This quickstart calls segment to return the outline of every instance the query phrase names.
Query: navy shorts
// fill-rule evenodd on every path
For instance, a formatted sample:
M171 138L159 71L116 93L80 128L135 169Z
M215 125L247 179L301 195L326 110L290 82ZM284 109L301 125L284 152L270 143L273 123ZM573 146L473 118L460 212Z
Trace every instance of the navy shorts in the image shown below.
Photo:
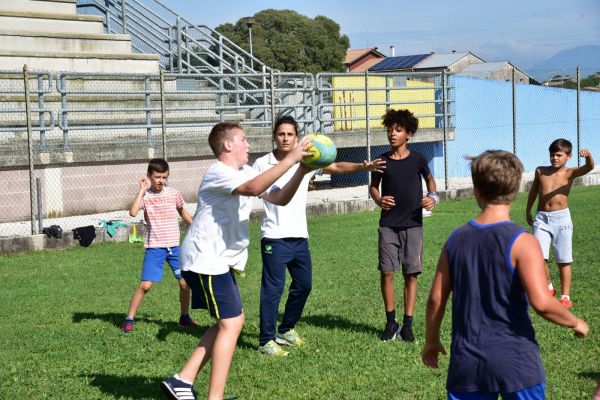
M179 246L167 248L147 248L144 256L141 280L144 281L160 282L163 274L163 268L165 261L168 263L171 268L176 279L180 279L182 277L179 259Z
M208 275L200 274L190 271L183 271L182 274L192 292L192 309L207 309L211 315L216 319L223 319L234 318L242 314L243 308L239 291L234 277L231 271L218 275Z

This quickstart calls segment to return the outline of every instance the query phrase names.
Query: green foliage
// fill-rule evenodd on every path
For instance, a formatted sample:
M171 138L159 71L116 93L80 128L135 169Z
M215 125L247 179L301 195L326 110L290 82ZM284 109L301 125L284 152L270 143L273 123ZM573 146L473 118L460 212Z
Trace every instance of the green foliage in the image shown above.
M59 251L48 251L0 257L0 305L0 399L160 399L159 381L178 371L212 321L204 310L191 312L199 325L198 329L182 330L177 328L179 309L177 284L166 267L162 283L155 284L141 305L132 334L121 334L119 327L139 278L144 250L140 244L105 243ZM473 198L442 202L425 221L424 273L420 277L414 324L417 343L381 342L377 338L385 322L377 269L377 211L309 218L310 242L314 265L313 290L297 329L307 343L305 347L290 349L290 356L279 359L266 358L257 352L260 275L259 226L255 221L251 226L251 245L246 277L238 281L247 319L236 350L226 389L226 396L236 395L241 399L424 399L431 400L444 399L448 356L441 356L440 369L434 370L421 365L420 354L423 343L425 304L440 250L451 231L478 214L477 206ZM552 324L531 313L547 374L547 399L590 399L600 372L600 349L599 279L600 261L596 250L600 241L600 222L595 218L600 187L573 187L569 200L575 228L574 233L573 299L575 312L590 324L590 337L576 340L570 331ZM524 225L525 194L521 194L511 212L517 223ZM448 305L442 327L442 340L449 351L451 310ZM196 387L202 399L206 394L209 371L207 367L197 376ZM396 276L397 302L401 306L402 280L400 275ZM558 284L558 270L552 261L551 270L554 281Z
M589 75L587 78L581 79L580 86L581 88L590 87L595 87L600 85L600 77L596 76L597 74L593 75ZM561 85L562 88L573 89L577 89L577 82L569 81L568 81Z
M282 10L266 9L254 15L255 23L252 27L253 55L271 67L282 71L295 72L309 72L314 73L328 71L333 72L346 70L343 64L345 53L349 46L349 38L345 35L340 35L340 27L335 21L323 16L318 16L312 19L291 10ZM240 19L235 24L227 23L219 26L215 29L245 50L249 50L249 30L244 19Z

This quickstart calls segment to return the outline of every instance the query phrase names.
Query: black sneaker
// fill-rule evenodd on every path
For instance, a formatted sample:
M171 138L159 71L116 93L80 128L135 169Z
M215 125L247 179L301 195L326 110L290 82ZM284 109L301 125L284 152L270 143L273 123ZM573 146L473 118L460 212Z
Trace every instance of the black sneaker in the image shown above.
M382 341L389 341L395 339L398 334L398 332L400 328L397 322L392 322L394 323L388 323L380 337L381 342Z
M399 335L402 341L404 341L411 342L415 340L412 329L412 325L403 325L399 332Z
M193 385L188 384L178 379L173 376L173 377L161 382L161 388L166 398L170 400L196 400L197 396L193 389Z

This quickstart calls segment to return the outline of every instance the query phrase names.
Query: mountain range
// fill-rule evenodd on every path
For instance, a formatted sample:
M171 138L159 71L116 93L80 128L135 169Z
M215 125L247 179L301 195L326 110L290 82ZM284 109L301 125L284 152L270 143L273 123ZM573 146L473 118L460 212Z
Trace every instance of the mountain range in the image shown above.
M575 75L577 66L580 66L580 74L582 78L587 76L596 72L600 72L600 45L585 45L561 51L547 59L539 62L527 68L523 68L523 70L540 82L556 75Z

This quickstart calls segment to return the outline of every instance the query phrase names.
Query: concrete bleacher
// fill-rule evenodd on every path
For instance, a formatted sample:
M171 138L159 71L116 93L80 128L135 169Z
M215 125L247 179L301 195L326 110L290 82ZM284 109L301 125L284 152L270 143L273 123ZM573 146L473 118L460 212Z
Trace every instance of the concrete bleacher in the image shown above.
M141 73L159 73L159 56L154 54L134 54L131 50L131 38L127 35L104 34L103 18L98 16L78 15L76 11L76 0L13 0L0 2L0 70L20 70L26 63L31 70L41 70L107 73L116 72Z

